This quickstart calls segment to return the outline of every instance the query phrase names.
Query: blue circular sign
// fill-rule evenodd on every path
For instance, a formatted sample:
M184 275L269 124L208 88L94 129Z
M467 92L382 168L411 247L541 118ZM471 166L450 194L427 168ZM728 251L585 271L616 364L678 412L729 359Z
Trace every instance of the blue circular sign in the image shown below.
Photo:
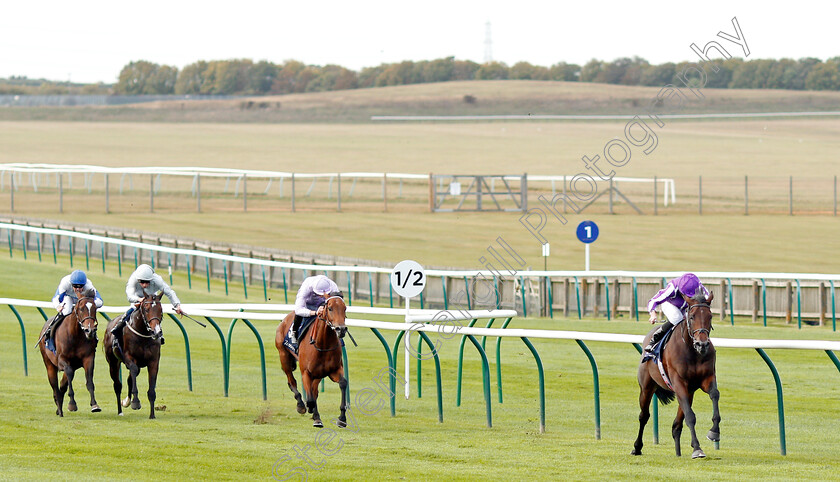
M597 239L599 234L599 230L597 224L592 221L587 220L580 223L577 228L576 233L578 239L582 242L586 244L593 243Z

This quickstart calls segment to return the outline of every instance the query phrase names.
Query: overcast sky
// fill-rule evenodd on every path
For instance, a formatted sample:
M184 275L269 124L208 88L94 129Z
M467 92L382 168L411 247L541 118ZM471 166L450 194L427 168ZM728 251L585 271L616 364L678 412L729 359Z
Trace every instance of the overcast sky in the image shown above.
M0 78L14 75L80 82L115 82L122 67L132 60L145 60L181 68L196 61L244 58L280 63L290 58L317 65L338 64L355 70L387 62L427 60L449 56L481 63L485 60L486 23L491 23L492 59L512 65L520 60L547 66L562 61L582 64L593 58L604 60L637 55L653 63L696 59L689 46L692 42L703 46L720 32L735 33L730 19L737 17L751 53L748 59L813 56L823 60L840 54L837 27L839 9L828 2L798 1L777 9L772 2L744 1L659 2L578 0L573 2L540 0L483 1L431 0L407 2L370 0L305 2L240 0L232 3L147 0L140 2L42 0L35 2L7 2L0 17ZM727 47L734 56L740 47L717 38Z

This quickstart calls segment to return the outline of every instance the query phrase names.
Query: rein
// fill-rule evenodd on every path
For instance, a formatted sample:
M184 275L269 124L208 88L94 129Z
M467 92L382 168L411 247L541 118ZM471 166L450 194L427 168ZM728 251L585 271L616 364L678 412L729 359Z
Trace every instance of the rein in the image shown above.
M143 322L147 331L147 332L151 333L147 335L140 333L132 326L131 319L126 322L126 326L136 335L144 338L154 338L150 325L150 322L154 320L158 320L160 324L163 321L158 317L154 317L149 320L146 319L145 311L143 309L143 305L149 302L143 302L138 310L139 316Z
M84 297L79 299L73 309L75 315L78 323L81 328L83 328L83 324L86 320L90 319L94 320L95 325L99 325L95 317L91 315L91 310L88 310L88 316L80 316L80 312L79 307L80 302L84 300L91 300L88 302L95 304L94 298L88 297Z
M696 342L695 335L699 333L705 333L710 336L710 330L704 328L700 328L696 330L691 330L691 323L693 319L690 315L692 309L702 307L709 308L710 310L710 305L707 303L698 303L688 307L686 311L686 325L688 329L690 339L694 342Z
M313 335L310 336L309 342L317 351L322 352L327 352L332 351L338 349L341 345L340 341L333 347L324 349L317 346ZM335 327L329 319L325 317L318 316L317 319L323 321L326 327L332 328L335 331ZM338 298L343 300L342 296L331 296L325 300L327 301L324 306L332 299ZM339 340L338 336L336 334L336 339ZM326 317L326 307L324 311Z

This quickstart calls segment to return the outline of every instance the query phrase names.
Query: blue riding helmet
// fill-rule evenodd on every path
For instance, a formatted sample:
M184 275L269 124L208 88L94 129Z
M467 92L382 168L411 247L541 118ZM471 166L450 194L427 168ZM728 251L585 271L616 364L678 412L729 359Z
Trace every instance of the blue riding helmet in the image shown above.
M76 270L71 273L70 277L70 281L71 285L86 285L87 280L86 274L80 270Z

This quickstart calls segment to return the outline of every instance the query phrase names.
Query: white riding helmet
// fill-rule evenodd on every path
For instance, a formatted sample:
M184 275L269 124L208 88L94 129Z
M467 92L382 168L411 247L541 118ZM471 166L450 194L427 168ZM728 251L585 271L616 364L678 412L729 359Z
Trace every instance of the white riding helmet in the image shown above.
M146 264L142 264L137 267L135 272L135 276L138 281L143 280L141 281L151 280L154 274L154 270L150 266Z
M329 294L331 290L331 284L328 278L321 276L316 282L313 288L314 293L318 295L322 295Z

